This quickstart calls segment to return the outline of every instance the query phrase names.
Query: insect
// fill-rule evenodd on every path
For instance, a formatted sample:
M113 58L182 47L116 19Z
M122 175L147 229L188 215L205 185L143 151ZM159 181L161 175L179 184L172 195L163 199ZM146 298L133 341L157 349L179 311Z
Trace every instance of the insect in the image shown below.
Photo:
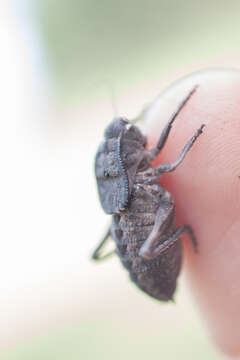
M177 116L196 90L196 86L182 101L164 128L155 147L146 149L146 138L136 126L125 118L115 118L106 129L104 135L104 140L99 146L95 160L95 171L100 201L104 211L112 216L112 222L103 239L92 255L93 260L104 259L113 253L102 254L107 241L112 238L116 246L115 252L119 255L121 262L129 272L131 280L144 292L156 299L164 301L172 300L176 285L176 281L180 271L182 254L181 235L186 231L189 235L194 249L197 253L197 241L190 225L177 226L174 213L175 209L173 196L159 184L159 179L163 173L172 172L180 165L185 156L201 133L205 124L200 127L186 144L175 162L168 164L162 164L154 168L150 162L157 156L164 146L169 135L173 123Z

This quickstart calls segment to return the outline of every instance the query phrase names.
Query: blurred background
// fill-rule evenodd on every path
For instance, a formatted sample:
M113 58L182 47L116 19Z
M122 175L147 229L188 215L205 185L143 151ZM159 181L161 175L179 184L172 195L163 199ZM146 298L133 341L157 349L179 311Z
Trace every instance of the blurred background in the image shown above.
M90 262L89 257L110 221L99 206L93 172L94 154L106 125L115 114L135 117L143 107L173 81L189 72L207 67L238 67L233 55L239 51L240 38L239 23L240 2L232 0L227 1L150 0L146 1L48 0L2 0L0 6L0 97L0 148L1 166L0 189L1 241L0 266L0 358L4 360L20 360L131 359L162 358L166 360L181 359L218 359L204 330L203 323L195 308L182 275L180 279L175 304L162 304L147 297L135 288L116 257L98 265Z

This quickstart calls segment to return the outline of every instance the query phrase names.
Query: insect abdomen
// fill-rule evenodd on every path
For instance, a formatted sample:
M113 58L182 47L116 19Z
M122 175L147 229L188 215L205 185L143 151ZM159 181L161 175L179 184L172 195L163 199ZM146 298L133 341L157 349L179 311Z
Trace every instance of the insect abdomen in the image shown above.
M156 196L153 198L146 189L135 187L132 200L128 209L120 215L114 215L113 219L112 234L116 244L118 254L123 265L129 272L131 278L140 289L157 299L166 301L172 299L176 286L176 279L179 273L181 265L181 245L180 241L156 258L151 260L147 260L139 256L139 251L142 245L151 232L155 221L156 211L162 198ZM168 229L162 241L175 230L174 222ZM159 184L159 190L162 190Z
M130 272L130 277L135 283L138 287L149 295L159 300L167 301L172 300L176 287L176 280L179 274L181 266L181 243L179 240L174 246L170 248L163 254L159 257L142 264L136 269L132 269ZM166 268L166 264L168 264L169 268Z

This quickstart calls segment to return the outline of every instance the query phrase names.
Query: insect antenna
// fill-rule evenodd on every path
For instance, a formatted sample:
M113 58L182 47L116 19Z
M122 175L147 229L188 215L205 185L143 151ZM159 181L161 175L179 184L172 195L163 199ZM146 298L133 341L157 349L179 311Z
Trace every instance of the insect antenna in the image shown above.
M148 103L144 105L144 106L138 115L134 118L130 120L129 120L132 125L134 125L139 121L143 120L145 115L149 109L152 103Z
M109 89L111 103L114 116L115 117L117 117L119 112L118 109L116 97L116 93L115 88L110 80L107 85L108 85L108 91Z

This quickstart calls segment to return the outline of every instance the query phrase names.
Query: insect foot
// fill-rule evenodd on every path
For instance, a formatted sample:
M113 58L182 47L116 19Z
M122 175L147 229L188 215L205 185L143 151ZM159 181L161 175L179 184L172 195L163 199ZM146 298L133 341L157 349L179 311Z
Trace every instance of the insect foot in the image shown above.
M195 92L197 88L196 86L180 104L164 128L155 147L149 150L146 147L146 138L137 126L124 118L115 118L105 130L103 142L99 146L95 160L95 173L100 201L104 211L112 216L111 223L105 235L92 255L92 260L102 260L114 253L118 255L124 267L128 270L131 280L142 290L149 295L159 300L166 301L171 300L175 291L177 279L181 266L182 252L181 235L186 232L189 234L195 253L197 249L197 240L190 225L176 226L174 201L170 193L160 185L159 178L163 173L173 171L179 166L202 132L204 124L199 128L186 144L175 162L168 164L162 164L155 168L151 168L151 162L164 147L174 121L179 113ZM115 244L115 251L110 253L104 253L105 244L112 239Z

